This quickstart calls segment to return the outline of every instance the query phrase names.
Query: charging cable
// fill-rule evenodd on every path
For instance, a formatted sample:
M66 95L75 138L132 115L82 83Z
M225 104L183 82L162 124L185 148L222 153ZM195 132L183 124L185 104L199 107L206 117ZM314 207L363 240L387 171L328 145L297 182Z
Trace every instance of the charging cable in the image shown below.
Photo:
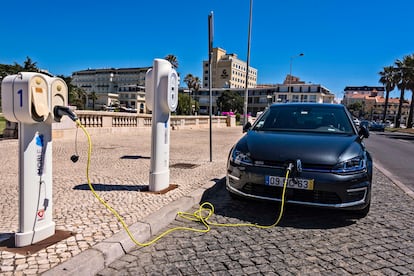
M206 233L211 230L211 226L228 227L254 227L264 229L271 228L278 225L283 215L285 203L285 197L288 179L290 174L294 167L293 163L290 163L286 170L285 180L282 191L282 196L279 213L278 217L274 223L270 225L262 225L250 223L235 223L237 224L209 222L209 220L214 213L214 206L209 202L202 203L198 209L194 213L178 212L177 215L181 218L196 222L199 222L204 225L205 229L200 229L188 227L177 227L169 229L148 242L142 243L136 240L123 219L116 210L115 210L103 199L97 194L91 182L89 175L92 150L92 145L91 138L88 132L77 117L77 116L72 113L69 117L81 128L87 137L88 145L86 172L87 183L91 191L97 200L107 208L117 219L127 233L129 237L136 245L144 247L154 243L171 232L182 230L183 231L190 231L202 233ZM66 108L62 113L69 112Z

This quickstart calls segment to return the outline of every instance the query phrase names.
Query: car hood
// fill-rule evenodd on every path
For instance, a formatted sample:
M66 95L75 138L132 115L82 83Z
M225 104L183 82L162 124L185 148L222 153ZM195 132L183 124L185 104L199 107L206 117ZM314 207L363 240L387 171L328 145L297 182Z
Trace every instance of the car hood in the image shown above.
M250 131L238 142L238 147L242 147L245 151L250 153L250 157L254 160L281 162L285 162L300 159L305 164L329 165L333 165L351 158L361 155L364 149L357 135L343 135L303 133L286 133L274 132Z

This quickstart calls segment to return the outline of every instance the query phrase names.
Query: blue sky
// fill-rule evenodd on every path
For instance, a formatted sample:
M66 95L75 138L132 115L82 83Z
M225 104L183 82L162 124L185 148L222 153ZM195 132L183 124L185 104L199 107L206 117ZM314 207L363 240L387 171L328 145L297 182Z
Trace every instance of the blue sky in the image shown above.
M129 67L140 67L151 66L153 58L162 58L169 54L175 55L179 62L178 70L182 77L189 73L202 78L202 61L207 59L208 46L207 29L208 15L212 10L214 14L214 46L226 49L228 53L236 53L240 59L247 60L247 35L250 0L223 0L139 1L135 0L101 1L74 0L70 1L24 1L5 1L1 6L0 24L2 37L0 41L0 64L23 63L28 55L41 68L57 75L69 75L74 71L90 68ZM258 69L258 83L281 83L289 72L291 57L304 53L303 57L293 58L292 73L308 83L322 84L341 98L345 86L380 85L378 72L385 66L393 65L394 61L414 52L414 22L411 17L414 1L410 0L291 0L287 1L267 0L254 0L250 65ZM397 97L399 93L395 92L390 96Z

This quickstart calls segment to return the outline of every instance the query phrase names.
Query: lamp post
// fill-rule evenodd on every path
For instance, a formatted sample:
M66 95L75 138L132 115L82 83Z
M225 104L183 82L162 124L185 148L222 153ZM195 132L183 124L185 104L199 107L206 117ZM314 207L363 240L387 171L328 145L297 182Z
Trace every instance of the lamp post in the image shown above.
M289 96L292 91L292 86L291 88L292 82L291 84L292 80L292 66L293 60L294 58L304 56L303 52L298 55L290 57L290 65L289 80L289 84L288 88Z
M248 93L249 73L250 53L251 36L252 20L252 10L253 0L250 0L249 17L248 33L247 52L246 74L245 83L245 89L243 115L244 115L243 120L243 125L245 125L248 121L247 117L248 111L247 113L248 101Z

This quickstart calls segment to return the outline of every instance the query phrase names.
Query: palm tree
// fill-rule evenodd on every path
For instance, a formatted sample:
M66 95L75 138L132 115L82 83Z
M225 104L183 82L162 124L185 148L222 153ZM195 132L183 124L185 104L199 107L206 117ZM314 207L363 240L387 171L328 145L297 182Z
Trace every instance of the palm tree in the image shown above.
M192 99L191 96L191 92L194 91L194 93L197 93L200 88L201 84L201 81L199 77L194 76L191 74L187 74L185 78L184 77L184 82L186 83L189 90L189 97L190 105L189 105L191 108L191 103ZM191 109L190 107L190 111L191 113ZM198 110L197 107L196 109Z
M82 88L74 87L69 91L69 104L77 106L80 109L85 109L86 98L87 94Z
M396 119L395 127L398 128L400 127L401 115L404 98L405 91L407 88L407 69L404 64L403 60L396 59L398 60L395 61L396 69L395 67L396 72L395 77L395 82L397 86L400 91L400 95L399 104L397 112Z
M170 62L173 68L176 69L177 69L179 65L177 57L171 54L168 54L164 59Z
M411 91L412 93L410 106L409 115L407 121L407 128L412 128L413 124L413 120L414 102L414 54L406 56L405 56L403 61L406 70L407 84L407 89Z
M31 58L27 56L25 61L24 62L23 70L25 71L32 72L38 72L39 70L37 66L37 62L33 62Z
M394 75L395 77L395 68L392 66L387 66L383 68L383 71L379 72L379 73L381 77L379 81L380 82L385 86L386 94L384 111L383 116L383 122L385 122L386 118L388 104L389 98L389 93L394 90L396 85Z
M95 103L98 98L96 92L92 92L88 95L91 100L92 98L92 109L95 110Z

